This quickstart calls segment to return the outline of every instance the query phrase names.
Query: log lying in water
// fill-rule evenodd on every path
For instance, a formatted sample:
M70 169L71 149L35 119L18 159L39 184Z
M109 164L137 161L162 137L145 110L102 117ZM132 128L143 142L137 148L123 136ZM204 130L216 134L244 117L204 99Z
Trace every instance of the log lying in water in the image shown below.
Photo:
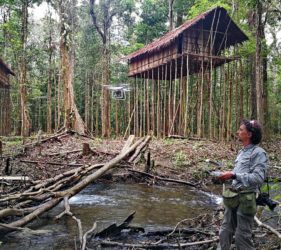
M116 223L112 224L108 227L103 230L95 235L96 237L100 237L105 238L110 237L121 234L121 231L127 228L129 228L128 227L130 223L133 219L136 212L135 211L129 215L118 227Z

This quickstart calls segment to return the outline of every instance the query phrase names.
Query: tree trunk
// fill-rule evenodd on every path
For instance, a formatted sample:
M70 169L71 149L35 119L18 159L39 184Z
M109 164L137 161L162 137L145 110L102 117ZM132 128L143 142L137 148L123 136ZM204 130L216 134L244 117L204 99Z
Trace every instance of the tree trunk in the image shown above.
M87 128L90 128L90 105L91 97L90 99L91 94L90 79L90 78L87 73L86 75L85 84L85 123Z
M50 25L49 30L49 49L48 54L49 52L48 65L48 82L47 99L47 132L50 133L52 132L52 51L53 53L52 46L52 39L51 24L48 25ZM51 21L51 17L49 17L50 19Z
M20 60L20 91L21 103L20 101L21 107L21 135L24 137L30 136L31 122L27 105L27 90L26 86L27 82L27 77L26 73L27 69L26 54L26 45L27 41L28 25L28 1L24 0L22 4L22 29L21 36L22 50L22 54Z
M173 8L174 0L168 0L169 10L169 28L170 32L174 27L173 20Z
M109 51L107 39L106 40L103 44L104 47L103 52L102 69L102 94L101 98L102 116L102 136L105 137L109 137L111 132L110 119L110 105L109 90L104 86L109 84Z
M61 121L62 105L62 90L61 92L62 86L62 82L61 71L62 73L61 60L60 63L58 75L57 90L57 117L56 130L59 130L61 125Z
M71 54L70 56L71 51L70 47L72 46L72 41L68 39L70 38L71 32L67 27L71 27L67 22L67 13L66 8L68 7L68 3L64 1L60 1L60 9L61 29L60 46L61 64L61 68L62 78L64 89L64 113L65 111L64 125L66 130L74 130L79 133L84 134L86 129L83 121L79 113L74 100L74 94L72 81L73 79L73 72L71 60Z
M262 37L261 38L262 26L261 20L262 16L262 2L258 1L256 9L257 13L256 14L256 52L255 56L256 62L255 67L256 65L255 77L256 75L256 87L257 115L257 119L263 126L264 122L264 117L263 102L262 98L263 94L262 77L262 69L261 58L262 54L261 53L262 47L261 43Z

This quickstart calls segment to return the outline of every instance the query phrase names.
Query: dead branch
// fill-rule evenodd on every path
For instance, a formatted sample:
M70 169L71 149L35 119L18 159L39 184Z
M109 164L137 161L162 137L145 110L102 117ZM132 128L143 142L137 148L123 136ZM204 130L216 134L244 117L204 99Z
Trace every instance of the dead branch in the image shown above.
M164 243L155 245L156 244L130 244L122 243L111 241L102 241L101 244L103 246L118 246L132 248L146 248L150 249L159 248L169 248L167 249L175 248L192 246L208 244L215 242L216 242L219 240L216 236L215 238L208 240L192 242L175 244Z
M150 140L152 138L149 136L147 136L145 140L139 145L135 151L135 152L128 161L129 163L130 161L130 163L134 161L142 150L147 144Z
M255 216L254 218L255 222L259 225L257 226L263 227L267 229L273 233L280 239L281 239L281 234L276 230L270 226L266 224L265 224L262 222Z
M19 231L26 230L26 228L18 227L13 227L6 224L0 223L0 227L6 228L11 230L14 231Z
M128 169L128 171L133 172L147 176L153 179L156 179L157 180L169 182L182 184L194 187L198 186L197 185L196 183L186 182L187 181L178 180L167 178L165 178L154 175L144 172L136 170L130 169Z
M168 138L175 139L187 139L190 137L187 137L179 135L168 135L167 139Z
M91 229L89 230L83 235L83 232L81 220L74 216L72 212L70 210L69 200L69 196L65 196L64 199L64 203L65 209L62 213L57 216L56 215L56 219L59 219L65 215L67 215L71 217L72 219L76 221L78 228L79 235L79 239L81 246L81 250L85 250L86 248L87 239L87 235L94 231L96 228L96 223L95 221Z
M175 227L172 232L171 232L166 236L168 237L172 235L174 233L175 233L179 226L181 224L187 221L196 220L196 218L194 219L185 219L177 223ZM202 232L204 231L195 230L195 232L198 232L210 235L210 233ZM214 235L213 233L212 235Z
M74 216L72 212L70 210L69 200L69 196L65 196L64 199L64 203L65 209L62 213L55 217L57 218L55 219L59 219L65 215L69 216L74 220L76 221L78 227L79 235L79 240L82 247L83 235L83 233L81 220Z
M48 156L53 157L53 156L57 156L61 155L59 156L65 155L77 153L82 152L82 149L78 150L76 150L61 152L49 154L44 154L44 156Z
M215 236L215 233L211 232L209 232L201 230L194 228L185 228L177 229L179 228L171 230L172 229L167 229L152 231L147 232L147 233L143 235L147 237L154 236L165 236L168 238L174 234L178 234L185 235L183 234L187 235L194 234L198 233L210 236ZM163 241L162 239L161 241Z
M59 219L65 215L73 216L71 215L73 215L71 211L70 213L69 197L70 196L65 196L64 199L64 203L65 209L62 213L55 217L55 219Z
M82 244L81 250L85 250L86 248L87 240L87 236L95 230L97 226L96 222L95 221L91 229L89 230L83 235Z
M65 132L64 130L63 132L56 134L52 136L48 137L44 139L41 139L40 143L42 144L43 143L53 139L57 139L61 136L68 133L66 131ZM34 146L38 144L37 140L36 142L34 142L27 144L24 145L24 148L26 148Z
M71 163L67 163L51 162L46 162L38 161L24 160L20 160L20 162L27 163L36 164L40 165L38 164L54 165L63 166L67 166L80 167L85 165L82 164Z

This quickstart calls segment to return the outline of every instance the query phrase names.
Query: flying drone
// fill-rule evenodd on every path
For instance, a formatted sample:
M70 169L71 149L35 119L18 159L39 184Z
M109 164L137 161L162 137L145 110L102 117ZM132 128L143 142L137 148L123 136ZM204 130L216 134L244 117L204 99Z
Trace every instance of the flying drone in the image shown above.
M119 86L103 85L105 87L110 90L111 90L112 96L113 99L120 100L125 100L126 98L126 94L124 93L129 92L132 90L129 86L129 84L120 84Z

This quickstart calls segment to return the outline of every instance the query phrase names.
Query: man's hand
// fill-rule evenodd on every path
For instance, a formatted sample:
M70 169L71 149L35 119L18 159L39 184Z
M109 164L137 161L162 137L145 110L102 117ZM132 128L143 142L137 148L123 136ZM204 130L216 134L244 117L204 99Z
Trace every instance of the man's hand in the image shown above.
M235 176L234 172L230 171L224 171L226 172L222 172L220 176L217 178L223 181L229 180L230 179L234 179L235 177Z

